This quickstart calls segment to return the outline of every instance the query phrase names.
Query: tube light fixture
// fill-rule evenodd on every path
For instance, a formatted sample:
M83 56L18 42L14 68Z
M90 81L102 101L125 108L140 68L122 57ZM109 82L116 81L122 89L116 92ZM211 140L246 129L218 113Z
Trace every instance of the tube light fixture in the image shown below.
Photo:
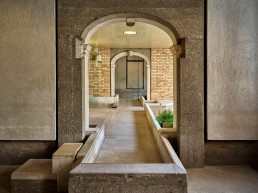
M136 35L138 33L135 31L123 31L123 34L128 35Z

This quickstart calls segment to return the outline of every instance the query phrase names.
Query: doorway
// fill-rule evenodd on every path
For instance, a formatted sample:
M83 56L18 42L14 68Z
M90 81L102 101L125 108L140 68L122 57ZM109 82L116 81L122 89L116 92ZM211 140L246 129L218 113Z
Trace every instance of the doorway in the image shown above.
M120 58L116 63L115 82L115 93L118 94L120 99L130 99L135 100L140 99L141 96L147 97L147 75L146 77L147 68L143 59L137 56L128 56Z

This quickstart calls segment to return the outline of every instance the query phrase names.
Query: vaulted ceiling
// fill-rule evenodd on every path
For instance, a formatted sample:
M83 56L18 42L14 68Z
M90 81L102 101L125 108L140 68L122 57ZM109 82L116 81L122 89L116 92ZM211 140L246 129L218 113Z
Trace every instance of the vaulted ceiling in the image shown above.
M94 33L90 40L90 44L94 47L103 48L168 48L172 45L172 41L168 34L164 31L157 27L156 26L140 22L136 22L134 26L131 27L127 26L125 22L121 22L117 23L111 24L101 27L98 31ZM137 35L127 35L123 33L125 31L135 31Z

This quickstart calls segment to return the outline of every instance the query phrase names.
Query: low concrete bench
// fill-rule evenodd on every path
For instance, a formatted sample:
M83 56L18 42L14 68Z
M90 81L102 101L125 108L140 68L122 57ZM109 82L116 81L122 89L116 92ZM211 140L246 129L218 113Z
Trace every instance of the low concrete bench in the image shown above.
M57 176L57 186L58 192L67 192L68 187L69 173L72 168L73 165L76 160L76 156L81 147L82 147L83 143L64 143L52 156L52 173L56 174Z
M52 160L50 159L29 159L29 160L19 167L16 171L12 173L11 177L11 181L12 193L36 193L34 192L41 193L56 193L57 191L57 184L56 175L52 173Z

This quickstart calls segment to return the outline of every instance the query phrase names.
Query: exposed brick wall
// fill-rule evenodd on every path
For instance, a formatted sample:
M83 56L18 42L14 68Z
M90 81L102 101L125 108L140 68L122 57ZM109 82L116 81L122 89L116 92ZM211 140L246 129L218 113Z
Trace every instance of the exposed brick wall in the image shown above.
M162 49L159 48L155 49L151 49L151 100L168 99L173 99L173 56L170 50L171 49Z
M89 72L89 91L90 95L104 97L109 97L110 95L110 49L108 48L100 48L98 51L98 53L102 55L102 62L99 62L97 66L95 62L96 61L91 61Z

